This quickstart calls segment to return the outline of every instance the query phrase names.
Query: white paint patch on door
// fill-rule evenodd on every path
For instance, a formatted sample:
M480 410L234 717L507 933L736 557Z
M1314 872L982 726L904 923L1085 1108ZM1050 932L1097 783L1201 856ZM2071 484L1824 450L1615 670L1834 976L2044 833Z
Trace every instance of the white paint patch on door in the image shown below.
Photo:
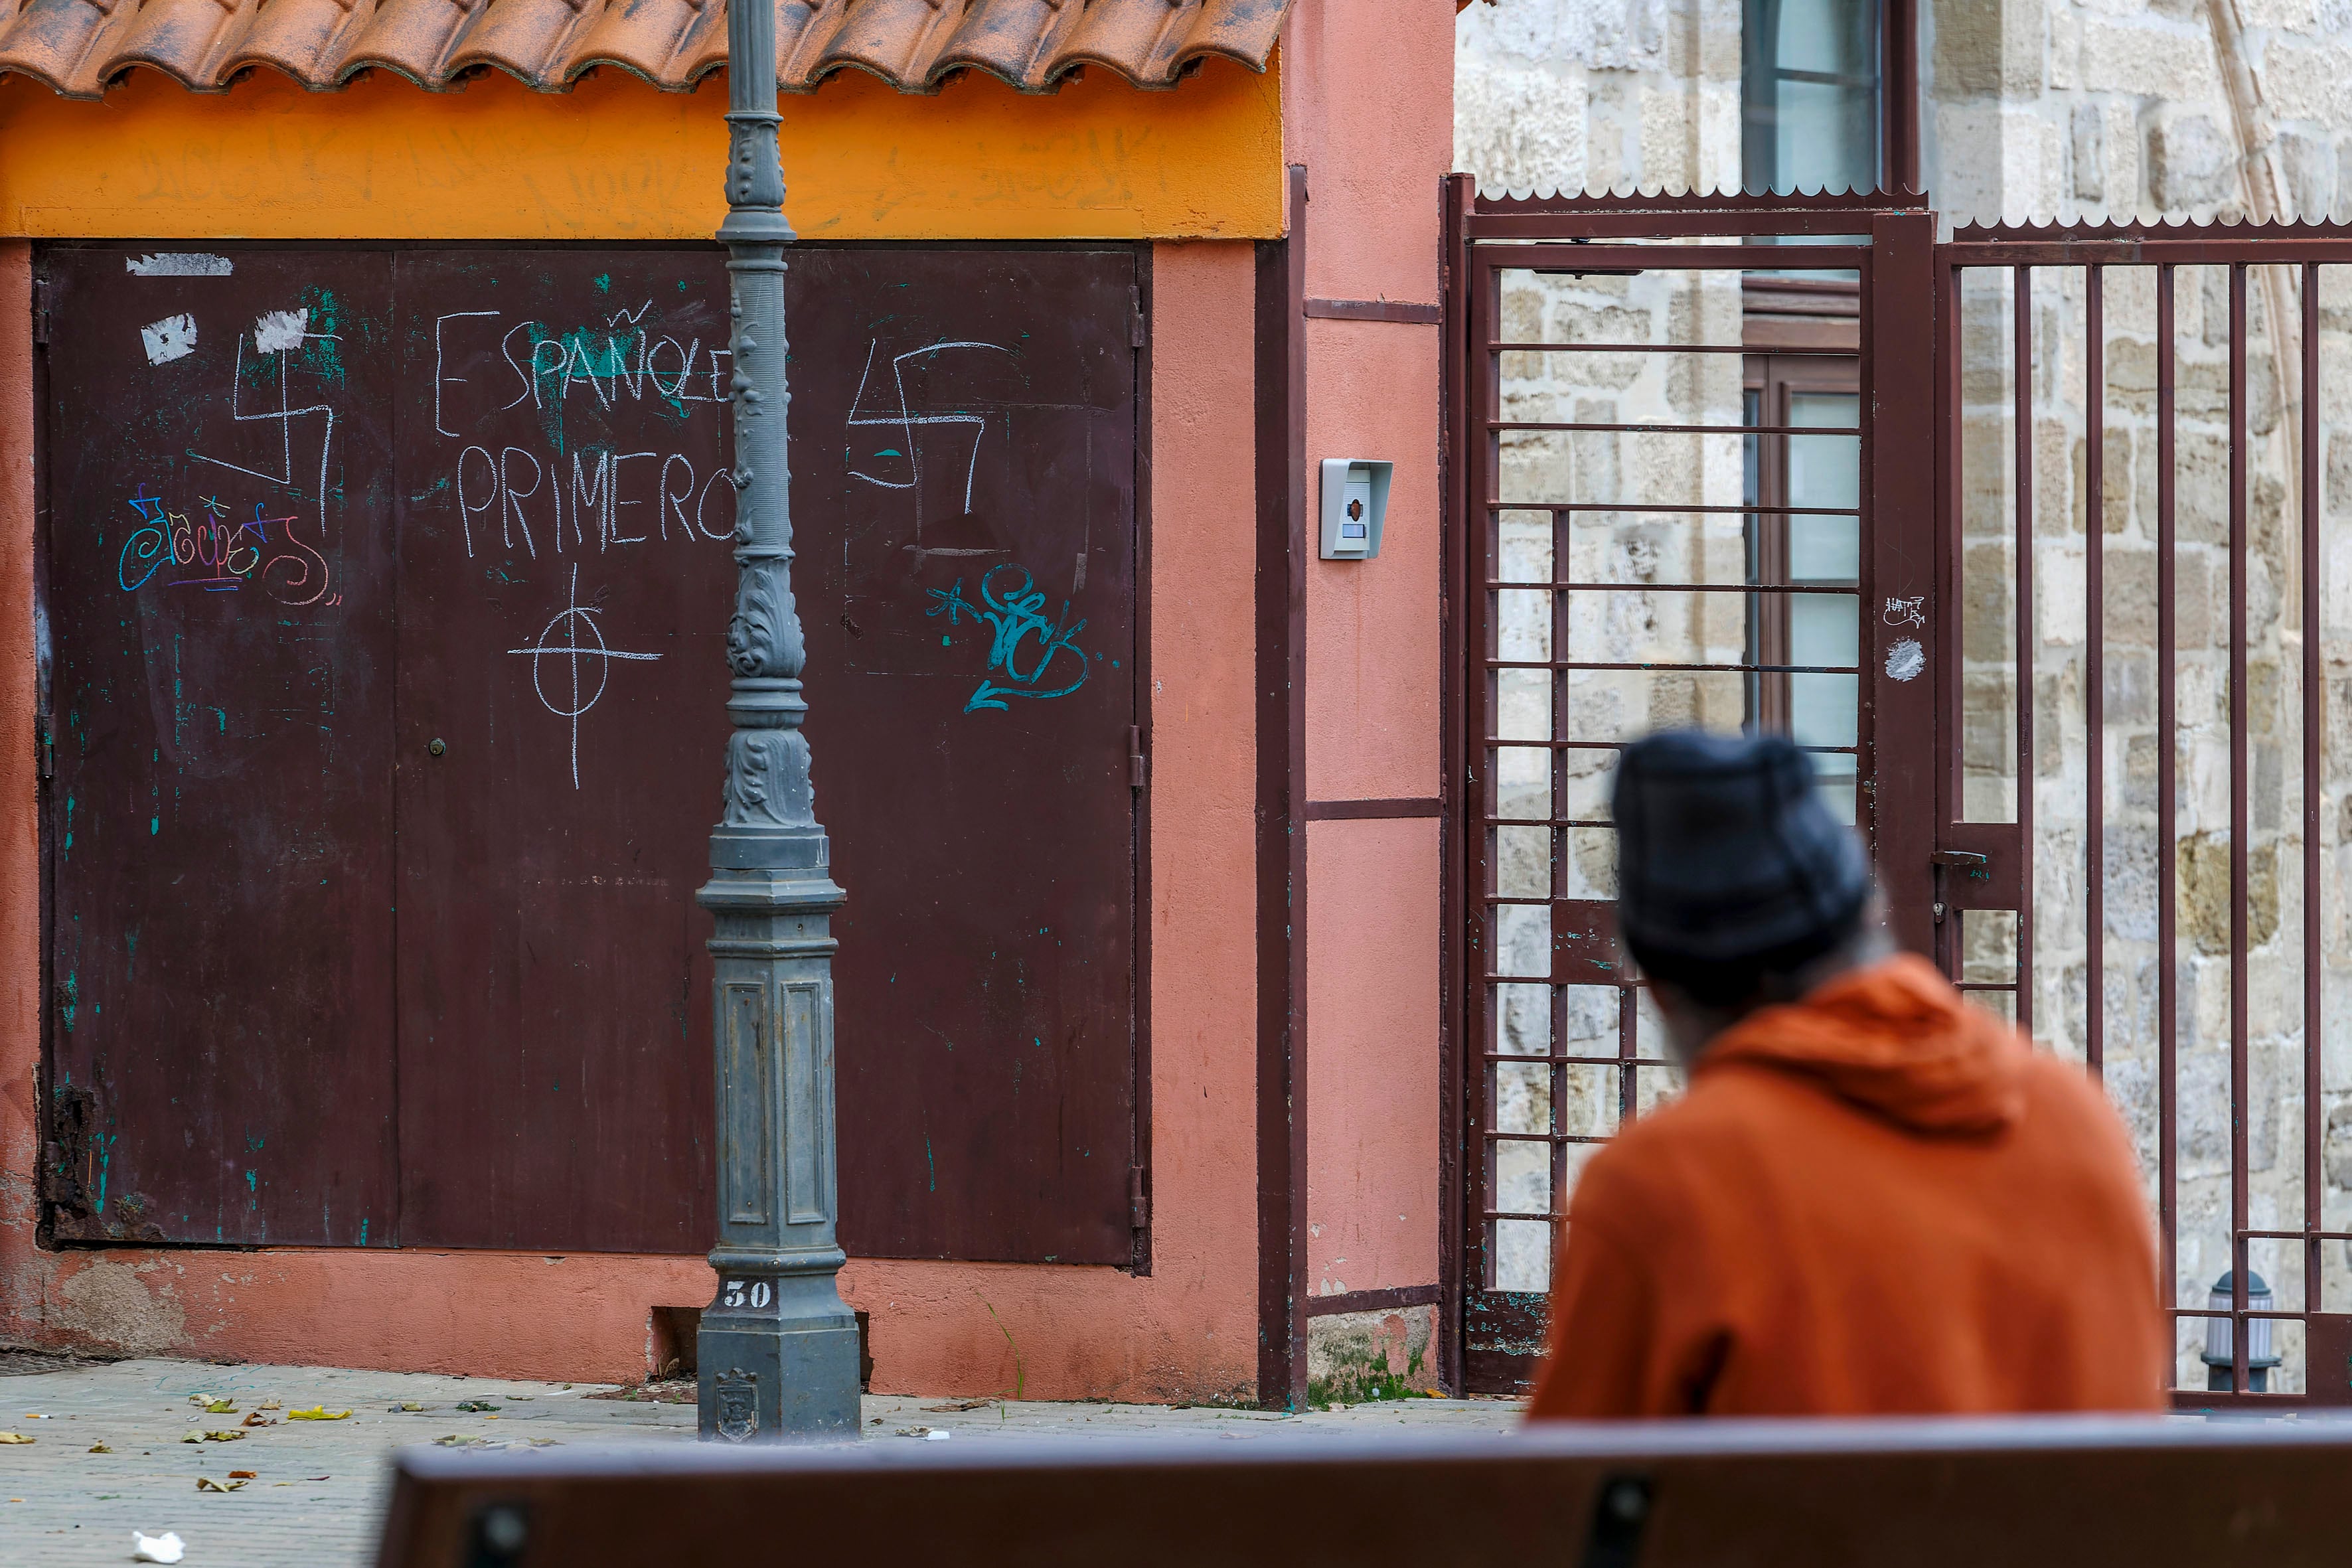
M186 356L194 352L197 338L196 325L191 314L184 313L158 321L141 329L145 352L152 365L160 365Z
M129 275L146 277L226 277L233 274L233 262L225 256L202 253L154 253L125 259L126 270Z
M265 353L298 349L307 334L307 308L265 313L256 321L254 331L255 346L258 352Z
M1883 667L1887 677L1899 682L1906 682L1916 679L1924 670L1924 648L1918 640L1907 637L1897 640L1889 647Z

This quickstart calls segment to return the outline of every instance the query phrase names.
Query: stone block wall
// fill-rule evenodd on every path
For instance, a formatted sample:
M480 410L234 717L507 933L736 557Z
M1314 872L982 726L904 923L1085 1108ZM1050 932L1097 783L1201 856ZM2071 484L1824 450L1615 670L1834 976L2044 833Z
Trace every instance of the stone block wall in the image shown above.
M1648 189L1736 189L1740 176L1740 0L1480 0L1457 18L1455 168L1475 172L1489 195Z

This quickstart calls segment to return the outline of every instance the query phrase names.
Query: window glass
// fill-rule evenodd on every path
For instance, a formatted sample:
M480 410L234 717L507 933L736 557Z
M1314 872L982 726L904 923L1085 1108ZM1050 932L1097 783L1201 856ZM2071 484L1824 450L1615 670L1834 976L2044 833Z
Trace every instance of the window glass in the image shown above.
M1746 188L1756 191L1870 190L1879 183L1878 0L1745 0L1743 44L1743 173Z
M1860 494L1858 435L1790 436L1788 503L1793 507L1858 507ZM1799 666L1854 666L1859 657L1859 600L1850 595L1796 595L1789 602L1790 662ZM1859 518L1851 516L1793 516L1790 520L1790 582L1817 585L1859 584ZM1856 743L1857 678L1853 675L1792 675L1790 684L1790 734L1801 746L1852 747ZM1856 428L1860 416L1859 396L1849 394L1791 393L1789 422L1792 427ZM1842 820L1853 821L1856 757L1849 753L1816 753L1813 758L1823 795Z

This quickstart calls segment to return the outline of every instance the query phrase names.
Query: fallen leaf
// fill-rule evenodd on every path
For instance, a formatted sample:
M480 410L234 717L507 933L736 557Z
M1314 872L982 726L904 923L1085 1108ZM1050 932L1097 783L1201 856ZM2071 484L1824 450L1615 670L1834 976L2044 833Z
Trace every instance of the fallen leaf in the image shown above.
M233 1470L228 1473L232 1479L257 1479L258 1472L251 1470Z
M114 1451L107 1445L101 1442L91 1447L88 1451L93 1454L110 1454Z
M220 1414L234 1413L236 1407L235 1400L227 1398L221 1398L206 1402L204 1407L207 1414Z
M449 1447L485 1446L488 1440L481 1436L450 1434L434 1439L436 1446Z
M240 1479L231 1479L226 1483L215 1482L208 1478L198 1477L196 1489L201 1492L232 1492L242 1489L248 1483Z
M458 1403L455 1407L458 1412L490 1412L498 1410L499 1407L486 1401L476 1400Z
M184 1436L179 1441L184 1444L193 1444L201 1443L203 1439L199 1434L192 1432Z
M328 1412L322 1405L307 1409L294 1409L287 1412L287 1418L293 1420L341 1420L349 1417L352 1413L349 1409L336 1412Z
M272 1398L266 1400L256 1407L259 1410L278 1410L282 1408L280 1402L273 1396Z
M965 1412L985 1408L995 1402L987 1398L975 1398L921 1407L923 1413L940 1413Z
M0 1445L29 1445L35 1442L34 1437L15 1432L0 1432Z
M333 1479L328 1475L318 1476L303 1478L304 1480L312 1482L326 1481Z
M257 1410L247 1414L241 1425L247 1428L264 1427L277 1424L274 1419L262 1415Z
M403 1413L422 1413L425 1408L425 1405L415 1402L403 1402L387 1407L387 1413L396 1414Z
M227 1442L243 1440L247 1435L243 1430L236 1428L229 1429L206 1430L202 1435L204 1440L210 1442Z

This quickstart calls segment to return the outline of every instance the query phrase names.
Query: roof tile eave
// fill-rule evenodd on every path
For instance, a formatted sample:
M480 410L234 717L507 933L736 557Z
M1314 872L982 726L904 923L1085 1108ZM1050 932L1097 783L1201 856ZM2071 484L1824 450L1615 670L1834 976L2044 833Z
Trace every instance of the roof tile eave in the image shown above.
M618 69L663 91L671 92L692 91L693 83L687 79L667 75L614 53L593 52L581 55L564 68L561 79L562 89L567 89L590 73L607 67Z
M354 79L371 70L384 70L426 91L440 92L461 91L464 84L446 72L436 74L429 68L421 70L411 63L388 54L367 53L352 55L336 68L333 81L337 90L347 85Z
M226 18L220 0L144 0L102 12L96 4L41 5L30 0L0 27L0 74L25 75L61 97L95 100L130 69L154 69L189 92L223 93L245 72L264 67L312 91L337 91L365 72L383 69L426 91L460 91L467 73L493 68L539 91L562 92L606 64L664 91L688 92L725 66L725 0L682 0L691 13L635 0L240 0ZM799 18L779 17L779 89L810 94L843 69L857 69L908 95L934 96L962 72L977 71L1024 95L1054 95L1082 66L1098 66L1139 91L1171 90L1199 60L1215 55L1264 73L1288 0L1181 0L1174 16L1169 0L1087 0L1086 5L990 10L991 0L975 0L954 19L929 0L910 4L805 0Z
M1099 68L1115 75L1130 88L1144 91L1161 91L1172 89L1178 83L1179 73L1172 70L1164 73L1144 69L1098 49L1074 49L1062 54L1053 63L1048 91L1058 90L1060 84L1074 72L1086 68Z
M219 94L227 92L230 79L227 73L215 69L190 70L148 51L125 52L110 57L102 87L110 89L124 81L133 70L152 70L193 93Z
M0 76L21 75L38 82L58 96L71 100L86 101L102 101L106 84L91 74L79 73L67 77L60 77L41 66L21 57L0 55Z
M1258 75L1266 75L1270 61L1264 56L1254 58L1247 53L1222 44L1204 43L1188 47L1174 57L1168 73L1171 85L1182 79L1188 68L1212 58L1230 60Z

